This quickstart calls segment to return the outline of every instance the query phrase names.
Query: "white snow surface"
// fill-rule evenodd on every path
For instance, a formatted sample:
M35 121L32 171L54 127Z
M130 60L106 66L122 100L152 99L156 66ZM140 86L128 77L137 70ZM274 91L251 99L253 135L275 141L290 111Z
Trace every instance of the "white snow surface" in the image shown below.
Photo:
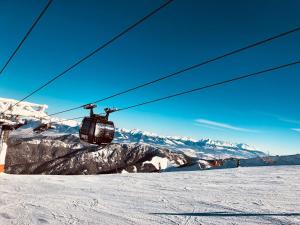
M4 174L0 175L0 221L0 225L17 224L107 224L111 225L134 224L147 224L151 225L160 224L244 224L300 224L300 166L276 166L270 167L237 168L224 170L212 170L188 172L180 172L141 174L119 174L96 176L80 176L10 175Z
M38 104L27 102L19 102L18 100L5 98L0 98L0 112L8 110L7 111L7 113L10 114L22 116L32 117L37 118L48 117L48 116L45 112L45 110L49 107L46 105ZM14 105L16 105L14 107L10 108L10 107ZM17 104L17 105L14 104L18 103Z
M159 156L155 156L150 160L152 161L147 161L143 162L143 165L149 163L153 165L158 170L163 169L161 170L167 169L169 164L171 164L171 163L167 158L157 157Z

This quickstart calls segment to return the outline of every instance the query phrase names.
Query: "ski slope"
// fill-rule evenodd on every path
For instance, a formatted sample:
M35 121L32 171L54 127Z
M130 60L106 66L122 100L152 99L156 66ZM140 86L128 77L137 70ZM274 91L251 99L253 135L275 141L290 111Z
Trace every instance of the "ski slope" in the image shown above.
M1 225L12 224L143 224L266 224L300 224L300 166L276 166L268 167L239 168L222 170L212 170L188 172L140 174L123 174L80 176L12 175L0 174L0 217Z

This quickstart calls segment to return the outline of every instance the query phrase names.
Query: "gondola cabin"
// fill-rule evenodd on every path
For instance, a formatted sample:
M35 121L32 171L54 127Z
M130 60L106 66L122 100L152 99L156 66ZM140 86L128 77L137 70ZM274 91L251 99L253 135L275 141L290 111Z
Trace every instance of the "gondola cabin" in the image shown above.
M93 113L93 108L97 107L94 105L88 105L84 108L86 109L90 109L90 116L83 119L81 127L79 133L80 139L89 143L93 144L102 145L111 143L114 137L115 129L114 123L113 122L108 120L108 117L110 113L116 111L111 109L106 108L105 110L106 114L104 115L98 115Z

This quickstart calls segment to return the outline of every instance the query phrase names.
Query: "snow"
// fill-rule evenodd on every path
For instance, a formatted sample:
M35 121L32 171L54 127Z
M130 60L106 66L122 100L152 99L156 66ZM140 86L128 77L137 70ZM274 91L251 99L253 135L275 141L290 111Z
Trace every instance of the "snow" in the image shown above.
M250 158L262 156L267 156L264 152L258 150L254 147L250 146L246 144L238 143L232 143L224 141L215 140L207 139L203 139L195 140L188 137L164 136L159 135L135 129L133 130L128 130L123 128L121 129L116 129L115 140L121 143L135 142L146 143L159 147L161 147L176 151L179 150L184 152L188 151L190 155L192 150L194 155L200 155L199 153L201 152L201 158L228 158L232 157L241 158Z
M8 110L6 111L10 115L16 115L24 117L30 120L38 121L42 120L45 124L50 122L54 123L58 123L61 125L65 125L71 127L79 126L78 122L74 120L66 120L49 116L45 111L48 107L48 105L43 104L39 104L27 102L19 102L18 100L5 98L0 98L0 112ZM13 105L15 105L12 109L10 107ZM14 104L18 103L17 105Z
M159 156L155 156L150 160L152 161L147 161L143 162L143 165L147 164L151 164L158 170L163 170L167 168L169 167L167 166L171 163L167 158L157 157Z
M14 224L119 224L218 224L300 224L300 166L275 166L273 167L262 167L240 168L221 170L212 170L188 172L178 172L143 174L120 174L89 176L76 176L10 175L4 174L0 175L0 217L1 225Z
M5 111L7 110L9 114L25 116L30 117L39 118L48 117L48 116L45 112L45 110L49 107L46 105L44 105L27 102L19 102L18 100L5 98L0 98L0 111ZM15 105L12 109L9 108L13 105ZM18 103L17 105L14 104Z

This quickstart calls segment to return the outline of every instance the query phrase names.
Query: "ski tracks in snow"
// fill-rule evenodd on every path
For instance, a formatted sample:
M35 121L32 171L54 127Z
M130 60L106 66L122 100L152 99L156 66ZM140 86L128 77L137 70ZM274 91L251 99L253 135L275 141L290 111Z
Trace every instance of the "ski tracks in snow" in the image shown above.
M300 166L279 166L271 167L243 168L220 170L150 174L121 174L90 176L46 176L8 175L4 174L0 175L0 217L1 225L14 224L22 225L27 224L94 224L108 225L119 224L147 224L151 225L160 224L188 225L197 224L300 224Z

